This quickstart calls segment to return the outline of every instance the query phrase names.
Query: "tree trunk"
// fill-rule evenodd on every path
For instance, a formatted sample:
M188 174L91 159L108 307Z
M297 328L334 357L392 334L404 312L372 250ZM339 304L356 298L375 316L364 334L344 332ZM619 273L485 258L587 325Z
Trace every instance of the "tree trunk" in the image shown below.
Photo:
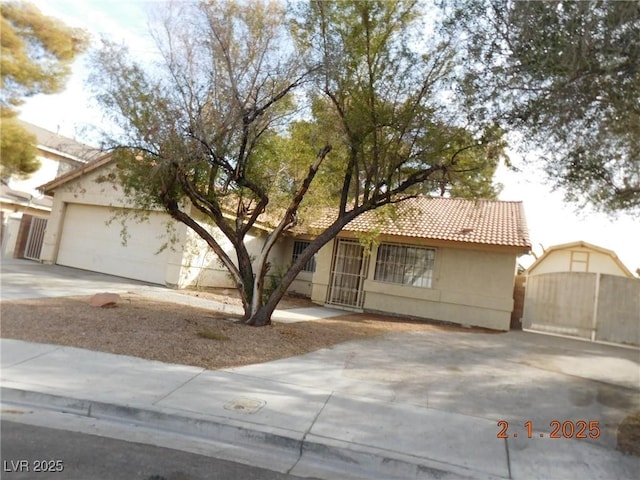
M314 240L311 243L299 257L295 263L291 265L280 280L280 283L271 294L266 303L262 304L262 299L260 299L259 308L253 312L245 322L247 325L256 326L263 326L271 324L271 316L282 298L291 284L295 279L309 259L323 246L336 236L345 225L363 211L366 209L360 205L359 210L354 210L338 219Z
M268 308L267 307L268 304L260 307L257 312L252 315L246 322L246 324L251 326L258 327L264 326L271 325L271 317L275 308L275 306Z
M241 239L241 240L233 245L236 251L238 264L238 269L240 273L241 282L236 286L241 296L244 312L242 320L246 322L250 318L252 308L251 308L253 297L255 293L253 290L253 283L254 277L251 259Z
M291 282L285 283L281 283L271 294L266 303L260 302L260 305L256 311L252 313L246 324L253 326L265 326L271 324L271 316L279 303L285 294L287 289Z

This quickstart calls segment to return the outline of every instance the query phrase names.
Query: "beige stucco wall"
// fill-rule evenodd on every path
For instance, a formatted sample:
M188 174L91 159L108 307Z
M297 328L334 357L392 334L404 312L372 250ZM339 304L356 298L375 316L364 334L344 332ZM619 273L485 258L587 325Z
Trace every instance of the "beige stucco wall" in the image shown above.
M332 262L332 258L335 240L331 240L319 250L316 256L316 271L313 276L313 280L311 296L312 301L319 304L323 304L326 302L330 278Z
M541 261L526 273L532 275L536 275L548 273L579 271L593 273L599 273L623 276L628 276L620 267L610 255L587 247L581 247L577 246L564 249L550 251ZM573 255L573 259L583 259L586 255L587 263L579 262L572 262L572 252L577 252L583 255L578 256Z
M120 187L107 182L97 182L98 178L108 174L114 167L109 165L82 176L63 185L55 191L52 209L48 222L41 253L41 261L48 263L56 263L65 216L66 207L70 204L79 204L120 209L129 209L133 206L125 197ZM178 285L182 263L182 249L173 249L168 255L165 279L166 284L172 286ZM159 237L166 235L166 231L155 228L149 230L150 245L156 245ZM186 226L174 223L175 229L174 235L180 244L186 236ZM109 227L116 229L122 229L119 219ZM124 223L135 223L137 219L129 218ZM82 225L65 227L83 229ZM166 215L166 221L171 222L170 216Z
M298 274L296 278L292 283L287 291L290 293L306 297L308 298L311 297L313 284L313 272L302 271Z
M513 292L516 264L516 254L497 251L488 249L478 250L448 247L441 245L436 247L435 263L431 288L416 287L375 281L375 264L378 248L374 246L371 253L368 275L364 283L364 310L390 313L400 315L439 320L460 324L478 326L501 330L509 330L511 312L513 308ZM333 245L327 245L319 252L318 269L314 277L312 300L318 304L326 301L330 275L331 258ZM396 238L394 243L405 244L419 244L415 240L407 239L400 241Z
M212 287L233 288L234 284L227 270L219 260L217 256L201 238L193 230L187 229L186 239L180 277L180 287L192 286L197 287ZM282 268L290 263L291 247L286 240L282 239L275 244L269 256L271 267L267 275L267 285L271 277L276 278L283 273ZM266 234L263 230L253 229L246 237L245 241L249 254L253 258L257 258L263 246ZM214 237L230 255L237 266L237 259L231 243L221 232L216 226L206 226L205 222L201 222Z

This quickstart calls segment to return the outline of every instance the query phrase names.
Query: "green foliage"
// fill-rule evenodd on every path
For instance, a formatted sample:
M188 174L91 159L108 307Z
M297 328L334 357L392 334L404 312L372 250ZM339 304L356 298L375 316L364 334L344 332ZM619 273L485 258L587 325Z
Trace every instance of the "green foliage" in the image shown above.
M0 61L2 96L2 108L18 106L25 97L40 93L54 93L61 90L70 72L70 65L77 56L86 49L88 42L87 34L82 30L68 27L58 20L45 16L32 4L25 2L5 1L0 4L0 22L2 57Z
M445 158L451 158L444 170L435 174L424 190L432 189L428 193L435 192L441 195L447 194L453 197L473 199L474 198L497 199L502 186L493 182L493 177L501 161L509 165L509 160L504 151L507 144L500 129L488 127L482 137L475 139L467 129L461 128L450 128L446 136L447 144L442 148ZM444 132L446 127L442 126Z
M323 92L324 98L315 102L314 112L318 127L328 132L347 169L333 174L341 195L342 209L349 202L355 205L391 196L394 201L417 193L447 193L494 198L497 194L490 180L501 156L504 145L498 129L472 123L465 117L461 104L452 100L451 95L455 80L456 52L447 38L435 34L421 45L417 40L423 38L425 14L414 1L391 1L371 2L343 1L338 2L312 2L305 17L307 23L297 23L298 42L322 67L318 80L318 89ZM343 182L348 176L349 190L345 191Z
M465 63L468 70L466 87L484 107L475 113L498 118L506 129L521 132L525 149L542 155L547 172L554 185L564 190L568 200L590 205L607 212L623 211L640 214L640 108L637 98L640 87L640 4L636 1L563 1L461 0L453 28L466 27L468 59Z
M63 89L66 80L70 73L70 66L74 59L88 47L88 35L82 30L68 27L58 20L45 16L30 2L4 1L0 3L0 108L2 160L2 176L6 177L14 174L25 176L38 170L39 163L36 157L35 138L15 122L16 108L23 103L25 98L42 93L48 94L58 92Z
M11 175L26 176L37 171L40 166L40 162L37 158L36 138L24 129L11 115L7 117L0 117L0 150L2 158L2 163L0 173L0 177L4 179L10 177Z
M132 60L124 47L107 42L94 56L92 81L97 99L118 129L105 139L117 162L114 177L134 204L145 209L162 208L204 239L230 273L241 294L248 324L265 324L282 295L309 258L358 215L425 193L495 196L491 178L505 146L500 131L491 123L471 122L454 93L456 78L456 53L448 39L438 37L417 49L428 17L417 2L403 0L367 2L351 1L299 3L296 12L287 12L280 1L249 2L221 1L172 3L155 35L163 59L151 69ZM269 276L269 253L280 237L306 219L323 214L325 207L332 207L336 217L286 271ZM256 222L270 226L259 254L252 258L243 242ZM234 259L203 222L214 223L234 251Z
M202 200L222 204L239 196L246 198L247 205L261 200L263 193L271 187L273 179L272 143L277 142L273 130L293 106L288 90L295 68L279 55L276 40L282 34L283 12L275 2L249 5L232 2L209 2L196 5L179 5L196 19L192 22L169 16L167 38L157 33L165 63L163 71L153 75L130 59L125 48L105 41L102 49L94 55L94 73L91 79L98 101L122 131L108 138L106 144L119 150L117 155L127 193L144 206L164 205L167 197L179 202L185 195L184 182L188 183ZM182 186L175 177L178 172L184 177ZM283 68L282 74L270 68Z

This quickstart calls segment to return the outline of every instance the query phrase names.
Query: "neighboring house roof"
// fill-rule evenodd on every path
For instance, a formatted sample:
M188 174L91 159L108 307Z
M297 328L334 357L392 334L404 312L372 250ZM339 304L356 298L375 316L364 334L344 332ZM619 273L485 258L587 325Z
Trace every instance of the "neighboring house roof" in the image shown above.
M52 206L52 202L51 198L45 197L39 198L32 195L27 192L16 190L7 185L3 180L0 184L0 203L4 203L37 209L46 211L50 211Z
M97 149L49 131L37 126L18 119L17 123L36 138L37 156L46 158L51 154L55 155L48 160L55 162L55 170L48 167L43 171L41 166L33 175L29 175L24 178L17 176L12 176L7 179L3 179L0 185L0 201L4 208L13 208L17 206L24 208L40 210L47 212L51 210L52 204L51 198L42 197L36 190L37 184L32 183L49 178L62 171L82 166L98 153Z
M578 241L570 243L555 245L548 248L544 251L543 255L536 259L526 270L525 274L529 274L553 252L561 250L576 248L587 248L602 253L611 257L612 259L618 266L628 277L633 278L634 276L620 260L614 251L601 247L582 241Z
M514 202L491 200L472 200L453 198L419 196L402 202L396 206L396 210L393 215L381 216L375 211L366 212L348 224L343 230L352 232L363 233L374 231L388 235L501 246L518 247L528 251L531 247L522 202ZM327 219L319 222L314 222L313 226L323 227L328 225L331 220Z
M112 157L110 153L106 153L99 157L63 175L62 175L47 183L37 188L47 195L53 195L56 188L68 182L91 172L113 161Z
M100 150L74 140L21 120L18 120L19 124L25 128L30 133L36 137L38 148L72 160L76 162L84 163L100 155Z

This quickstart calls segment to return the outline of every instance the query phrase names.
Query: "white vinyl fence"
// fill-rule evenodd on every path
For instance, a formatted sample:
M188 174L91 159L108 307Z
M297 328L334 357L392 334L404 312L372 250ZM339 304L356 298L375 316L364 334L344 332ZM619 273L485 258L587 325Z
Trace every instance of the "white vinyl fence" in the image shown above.
M594 273L562 272L528 276L526 280L524 308L522 323L523 329L574 336L592 340L640 346L640 280L618 276Z

